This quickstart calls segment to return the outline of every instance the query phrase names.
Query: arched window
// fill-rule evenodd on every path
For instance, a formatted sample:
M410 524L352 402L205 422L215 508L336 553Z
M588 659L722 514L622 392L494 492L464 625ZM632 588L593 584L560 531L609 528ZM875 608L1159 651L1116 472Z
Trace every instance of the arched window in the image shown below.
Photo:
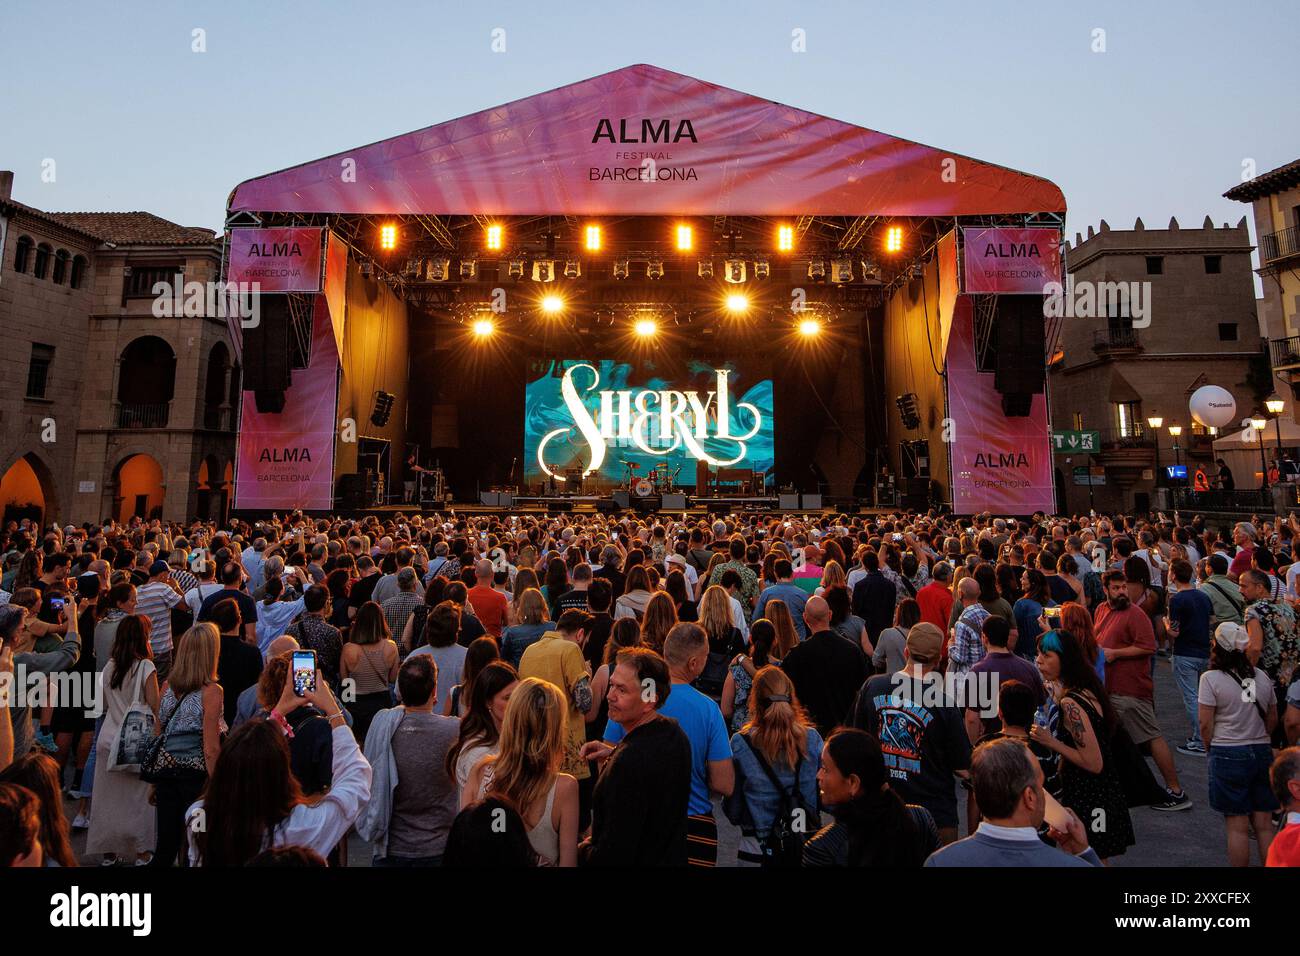
M73 289L79 289L83 284L87 264L87 260L84 256L78 255L72 258L70 278L70 287Z
M16 273L26 274L33 247L33 240L29 237L24 235L17 238L14 260L14 269Z
M62 285L66 276L68 264L70 257L69 252L65 249L60 248L55 252L52 279L53 283L57 285Z
M36 279L44 279L47 277L52 250L51 246L45 243L39 243L36 248L34 269L33 274Z

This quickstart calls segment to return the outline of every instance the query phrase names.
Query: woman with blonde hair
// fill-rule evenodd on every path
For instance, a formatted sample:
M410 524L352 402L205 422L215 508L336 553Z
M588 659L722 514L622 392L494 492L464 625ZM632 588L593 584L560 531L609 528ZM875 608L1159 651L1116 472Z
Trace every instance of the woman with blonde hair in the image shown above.
M756 671L748 699L749 719L730 739L736 766L735 800L729 801L728 816L743 829L737 859L744 865L799 865L786 857L793 842L802 843L800 835L812 832L808 823L817 824L818 791L817 774L824 740L804 715L789 677L778 666L766 665ZM784 820L785 814L804 814L803 827L796 820Z
M512 594L512 598L507 611L507 623L511 625L521 623L522 601L523 594L530 589L536 589L541 594L541 586L539 578L535 570L530 567L522 567L517 570L513 582L508 582ZM544 620L548 612L544 610L543 615Z
M220 634L215 624L205 622L193 626L176 642L175 656L158 711L157 733L163 737L162 748L185 770L156 782L154 794L157 846L149 865L171 867L185 843L184 824L186 810L199 798L216 763L227 728L224 717L224 693L218 681Z
M501 730L497 753L485 756L471 771L461 798L462 809L485 798L496 797L517 809L528 830L528 840L543 865L576 866L579 812L577 779L561 771L569 706L562 692L551 683L535 678L520 680L510 696Z
M678 622L677 610L672 597L665 592L659 592L653 595L646 607L642 621L640 635L641 643L652 648L662 654L663 643L668 633Z
M793 616L784 600L778 599L770 599L765 606L765 615L775 628L776 636L771 652L773 659L782 660L800 643Z
M524 590L516 592L512 615L513 623L503 631L501 642L501 659L517 668L526 649L540 639L544 633L555 629L554 621L550 617L547 602L540 590L533 586L529 586ZM521 570L519 577L524 577Z
M694 683L695 688L709 696L716 702L720 701L731 662L744 651L744 637L733 622L731 600L726 590L720 585L710 585L705 591L699 609L699 624L708 636L709 648L706 664L703 671Z
M847 586L847 577L843 568L837 561L831 560L824 567L820 586L815 589L815 595L822 595L833 586Z

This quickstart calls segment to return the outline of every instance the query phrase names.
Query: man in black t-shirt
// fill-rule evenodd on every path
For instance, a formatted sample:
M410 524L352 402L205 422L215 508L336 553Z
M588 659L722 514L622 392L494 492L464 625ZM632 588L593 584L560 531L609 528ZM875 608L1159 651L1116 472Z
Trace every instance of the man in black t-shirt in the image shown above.
M939 830L941 844L946 845L957 838L958 816L954 777L967 778L970 764L971 744L964 720L964 711L945 686L942 676L935 670L942 655L943 635L936 626L925 624L913 626L907 635L905 668L897 673L875 676L863 684L853 708L852 725L878 737L892 785L904 802L918 804L930 812Z
M798 699L824 739L847 719L857 692L872 670L859 644L845 638L830 628L831 613L828 604L822 597L815 596L808 599L804 608L804 619L809 637L790 651L780 665L794 684Z
M257 613L256 603L249 594L240 589L242 581L242 568L237 562L231 561L223 566L221 576L223 588L208 595L201 604L197 622L212 621L212 611L219 602L228 599L234 599L237 603L242 624L241 628L244 639L251 642L255 648L257 643L256 632Z
M1235 489L1235 480L1232 472L1224 460L1221 458L1216 460L1216 464L1219 466L1217 475L1220 489L1230 491Z

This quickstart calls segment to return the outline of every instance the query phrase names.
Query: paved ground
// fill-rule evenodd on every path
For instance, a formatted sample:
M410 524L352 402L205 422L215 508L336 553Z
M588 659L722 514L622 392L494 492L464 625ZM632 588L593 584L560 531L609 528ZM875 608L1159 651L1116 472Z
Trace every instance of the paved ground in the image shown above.
M1207 796L1207 764L1204 758L1189 757L1175 752L1174 756L1182 785L1195 803L1191 811L1161 812L1139 807L1131 811L1138 843L1114 863L1118 866L1200 867L1226 865L1226 842L1223 818L1209 807ZM1156 660L1156 701L1157 713L1171 749L1185 740L1187 727L1184 710L1167 661ZM735 865L739 832L724 819L720 806L715 806L720 832L719 864L726 866ZM368 866L371 856L369 845L354 834L349 842L349 866ZM96 865L98 860L84 857L85 831L74 831L73 844L84 865ZM64 806L70 820L75 811L75 805L69 800ZM963 814L965 801L959 801Z

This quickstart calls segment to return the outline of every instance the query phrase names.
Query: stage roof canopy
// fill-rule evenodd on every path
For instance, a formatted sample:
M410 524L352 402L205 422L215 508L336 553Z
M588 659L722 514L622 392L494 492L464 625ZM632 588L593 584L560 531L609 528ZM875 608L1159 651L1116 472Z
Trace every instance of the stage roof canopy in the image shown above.
M236 187L229 200L229 212L526 216L544 215L961 216L1065 213L1062 191L1048 180L853 125L644 64L635 65L500 106L250 180ZM355 182L346 175L348 159L355 161Z

